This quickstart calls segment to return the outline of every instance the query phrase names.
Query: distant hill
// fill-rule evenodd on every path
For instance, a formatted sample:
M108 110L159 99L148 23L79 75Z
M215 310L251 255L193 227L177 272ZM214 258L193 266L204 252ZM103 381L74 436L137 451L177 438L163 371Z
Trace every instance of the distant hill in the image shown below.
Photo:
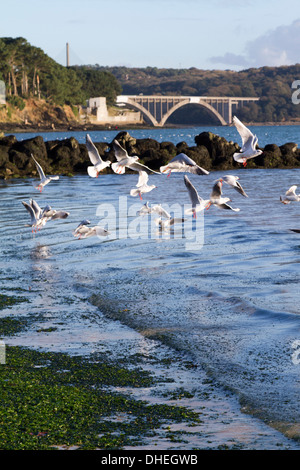
M296 123L300 122L300 105L293 104L291 83L300 78L300 63L292 66L272 67L252 68L238 72L214 70L203 70L195 68L183 69L159 69L155 67L138 68L90 66L94 69L111 73L119 82L123 90L123 94L147 94L200 96L201 95L216 96L259 97L260 101L250 103L239 112L239 117L246 122L278 122L282 123L292 121ZM187 111L185 118L196 113L196 109ZM182 107L180 112L182 113L186 107ZM176 119L175 112L173 116Z
M300 78L300 63L292 66L252 68L238 72L214 70L203 70L195 68L183 69L159 69L155 67L136 68L122 67L105 67L98 64L93 65L64 67L53 60L41 49L32 45L22 37L15 38L3 37L0 41L0 79L6 83L6 98L10 105L20 110L24 109L30 99L42 100L52 106L71 106L84 105L87 99L94 96L105 96L109 106L113 105L118 94L148 94L197 96L202 95L215 96L260 97L259 101L244 106L237 115L245 122L262 123L272 122L285 123L289 122L300 123L300 106L292 103L292 83ZM185 106L173 113L168 123L181 124L208 122L207 110L197 105Z

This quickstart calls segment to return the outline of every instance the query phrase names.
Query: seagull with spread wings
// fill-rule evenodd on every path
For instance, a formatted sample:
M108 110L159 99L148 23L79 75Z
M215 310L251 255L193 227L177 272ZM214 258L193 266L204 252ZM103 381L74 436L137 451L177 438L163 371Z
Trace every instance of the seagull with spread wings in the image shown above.
M90 177L98 177L100 172L107 167L111 165L111 163L109 160L105 161L102 159L98 151L98 150L89 135L88 133L86 136L86 146L88 153L88 155L93 166L88 166L87 171Z
M229 175L225 175L218 180L219 181L223 182L223 181L232 187L238 192L245 197L248 197L248 195L246 194L239 181L238 182L239 178L238 176Z
M293 185L287 190L284 197L281 197L280 195L280 201L284 204L288 204L292 202L296 202L300 201L300 197L299 193L298 196L296 193L297 185Z
M230 210L237 212L241 210L238 208L233 208L227 203L231 201L229 197L222 197L222 183L221 181L217 181L214 185L210 195L210 200L206 207L208 210L211 205L215 205L217 207L221 209Z
M135 197L139 195L140 199L142 199L142 194L149 192L157 187L154 185L148 185L148 178L149 178L148 174L144 171L140 171L139 174L138 182L135 189L131 189L130 194L131 196Z
M188 214L192 213L193 217L196 218L196 213L205 209L209 203L211 201L209 200L205 200L200 197L197 191L186 175L185 174L184 179L185 185L188 191L189 195L192 205L192 207L186 210L185 213Z
M35 185L35 189L38 189L41 193L43 189L45 185L46 185L51 182L50 181L59 179L59 176L46 176L41 166L36 160L31 153L31 156L33 159L36 165L39 175L40 179L40 183L36 186Z
M138 162L139 157L135 155L133 156L129 156L126 150L121 146L119 142L115 139L113 142L113 147L115 155L117 162L111 163L111 167L115 173L121 174L125 174L125 169L126 167L134 171L145 171L147 174L152 173L161 174Z
M248 160L256 157L262 154L262 150L258 149L257 146L258 140L257 136L252 133L235 115L233 118L233 123L239 133L242 140L242 146L241 151L233 154L234 160L243 164L245 168Z
M172 172L183 172L201 175L205 174L206 175L210 173L201 167L193 160L184 153L180 153L172 159L170 161L168 164L160 167L160 173L168 173L168 178Z

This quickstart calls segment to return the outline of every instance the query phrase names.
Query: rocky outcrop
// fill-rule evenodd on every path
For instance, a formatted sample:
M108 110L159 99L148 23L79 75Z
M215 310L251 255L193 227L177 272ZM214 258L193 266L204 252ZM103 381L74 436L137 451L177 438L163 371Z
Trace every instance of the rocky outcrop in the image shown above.
M14 135L10 135L0 138L0 178L25 177L38 177L37 170L31 154L37 159L47 174L73 175L77 173L85 173L90 162L85 144L81 144L73 137L62 140L57 140L44 142L43 138L39 136L19 142ZM226 170L242 168L240 164L234 161L233 154L240 150L239 144L233 142L229 142L224 138L209 132L204 132L194 137L195 145L190 146L185 142L180 142L176 145L171 142L158 142L153 139L136 139L127 132L119 132L115 137L127 151L129 155L138 155L141 162L155 170L159 170L160 166L167 164L169 160L181 152L185 153L199 165L209 171L218 170ZM279 147L274 144L269 144L262 148L263 152L260 156L248 161L247 168L294 168L300 166L300 151L296 143L289 142ZM94 142L102 158L106 160L115 161L115 157L112 142ZM111 168L107 168L105 172L111 172Z

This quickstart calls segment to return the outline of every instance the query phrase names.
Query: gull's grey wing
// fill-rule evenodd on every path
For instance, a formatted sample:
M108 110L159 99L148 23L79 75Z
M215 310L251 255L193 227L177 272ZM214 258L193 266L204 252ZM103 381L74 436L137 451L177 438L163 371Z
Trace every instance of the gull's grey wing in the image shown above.
M122 159L128 158L128 154L126 150L126 149L123 148L117 140L114 140L113 143L113 148L115 155L116 159L119 161L124 160Z
M138 182L136 185L138 187L140 187L146 184L147 184L148 180L148 176L147 172L143 171L139 171L139 175Z
M32 206L24 201L22 201L22 203L27 211L28 211L29 214L31 219L31 224L32 224L36 221L36 217L35 212Z
M31 153L31 155L36 165L39 175L40 179L43 180L41 179L45 178L45 174L41 166L35 159Z
M194 166L196 165L195 161L193 160L185 154L183 153L181 153L177 155L170 160L169 163L176 162L181 162L187 165Z
M98 150L92 141L91 136L90 138L89 134L86 134L86 146L90 160L93 165L95 165L98 163L102 163L103 160L101 158L99 154Z
M234 186L234 190L235 188L236 190L237 191L245 197L249 197L248 196L245 192L241 185L237 180L236 182L236 186Z
M243 147L247 147L248 145L252 145L253 141L253 139L257 136L254 136L252 132L235 116L233 118L233 122L236 128L239 133L242 140L243 146ZM256 141L255 143L257 143L257 138Z
M50 205L46 205L42 211L41 216L42 217L46 217L48 218L53 216L55 212L56 211L52 209Z
M212 189L212 191L210 195L211 198L219 198L222 194L222 189L220 181L216 182Z
M198 204L200 204L200 198L197 191L193 185L190 181L188 177L185 174L184 179L184 181L186 186L189 193L190 199L191 199L192 207L194 207Z
M297 185L295 185L291 186L286 192L287 197L288 196L291 195L295 196L296 194Z
M222 208L220 209L231 210L237 212L241 210L238 208L233 208L229 205L226 203L220 203L222 204L218 204L217 207Z
M87 219L82 220L78 225L77 228L84 225L89 225L91 222Z
M143 171L147 173L147 174L151 174L152 173L161 175L161 173L155 171L143 164L137 162L127 165L127 169L128 168L134 171Z
M153 213L154 212L168 219L172 218L171 217L170 215L161 205L157 204L158 205L154 205L151 209Z
M194 174L200 175L207 174L205 175L209 174L209 172L201 167L197 165L193 167L191 167L189 166L187 170L189 173Z
M65 219L69 216L69 212L63 211L55 211L55 213L53 214L51 218L52 220L59 219Z
M30 199L30 204L32 208L34 211L35 215L37 219L40 218L41 215L43 211L36 201L32 199Z
M196 164L197 163L185 154L181 153L177 155L167 164L171 164L177 162L187 166L184 171L194 174L202 175L203 174L209 174L209 172L198 165Z

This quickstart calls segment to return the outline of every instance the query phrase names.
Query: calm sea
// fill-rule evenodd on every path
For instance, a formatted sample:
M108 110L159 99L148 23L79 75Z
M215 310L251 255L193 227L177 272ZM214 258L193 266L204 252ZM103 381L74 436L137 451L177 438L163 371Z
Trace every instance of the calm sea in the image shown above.
M240 138L235 128L230 126L222 126L212 127L204 126L202 127L180 128L165 128L159 129L155 128L145 129L127 129L130 135L138 139L147 138L151 138L155 139L159 142L169 141L175 144L184 141L190 146L195 144L194 140L195 136L202 132L209 131L233 141L240 143ZM259 146L263 147L268 144L273 144L281 145L288 142L294 142L300 145L300 126L248 126L258 137ZM85 138L86 132L81 131L77 132L68 131L68 132L23 133L17 133L18 140L21 140L33 137L41 134L45 141L48 140L64 139L73 136L81 143L85 143ZM94 142L111 142L120 130L114 129L112 130L94 131L88 132Z
M241 168L235 171L249 197L245 198L228 186L223 187L224 195L231 197L231 206L240 208L239 212L225 211L212 207L194 220L184 213L190 202L181 174L151 175L149 181L158 187L142 199L130 197L129 192L137 182L137 175L101 175L96 179L81 175L52 182L40 193L33 188L33 179L0 181L1 209L0 233L1 239L1 293L26 296L31 303L18 305L8 314L36 316L37 325L54 327L52 334L42 335L35 329L5 340L9 343L81 354L90 351L112 349L112 355L138 352L151 355L153 348L164 348L192 360L199 372L203 370L218 388L216 394L229 391L242 408L234 431L231 411L227 416L229 428L219 436L219 442L228 444L230 436L241 440L242 427L253 423L255 437L244 438L245 448L273 448L277 445L287 445L286 437L272 430L272 424L293 436L299 435L300 413L299 387L300 373L300 295L299 282L300 234L290 230L300 228L300 203L282 205L279 199L292 184L300 185L300 169L253 170ZM210 130L231 140L240 141L233 128L210 128L128 130L132 136L138 138L150 137L161 141L186 142L193 146L195 135L204 130ZM21 202L34 198L42 207L47 204L70 212L68 219L50 222L37 234L28 227L29 217ZM186 218L183 223L175 225L170 232L159 232L153 217L139 216L138 211L146 201L160 203L174 215ZM260 146L272 143L300 142L300 127L294 126L255 127ZM80 221L85 218L110 230L110 236L75 240L72 233ZM212 172L206 176L191 175L190 179L202 197L208 197L215 180L224 173ZM85 133L43 133L44 139L61 139L73 135L84 143ZM91 132L93 141L112 140L119 130ZM19 134L17 139L30 138L29 134ZM261 423L268 423L267 429Z

